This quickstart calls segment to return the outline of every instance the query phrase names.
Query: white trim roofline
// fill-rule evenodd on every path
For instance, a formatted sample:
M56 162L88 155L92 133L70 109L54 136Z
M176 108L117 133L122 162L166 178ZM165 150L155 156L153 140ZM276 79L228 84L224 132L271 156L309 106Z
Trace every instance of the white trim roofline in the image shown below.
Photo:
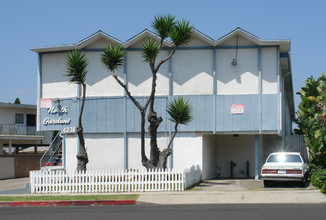
M24 104L18 104L8 103L0 102L0 107L16 108L20 108L31 109L36 109L36 105Z
M45 52L64 51L72 50L76 49L80 49L90 44L98 39L102 37L104 37L104 38L114 42L115 44L119 44L122 45L123 43L117 39L107 34L101 30L100 30L95 33L83 39L77 43L69 44L58 45L54 46L44 47L39 47L31 48L32 51L39 53Z
M147 29L144 30L133 37L127 40L123 45L124 48L126 48L130 47L135 43L142 39L147 37L151 37L159 41L160 39L155 33ZM164 40L163 45L169 47L171 47L172 46L171 42Z
M133 37L129 39L125 42L121 42L121 41L107 34L101 30L78 42L79 43L45 47L41 47L31 48L32 51L39 53L48 52L63 51L67 51L77 49L81 49L85 47L100 38L104 38L110 41L113 41L113 43L122 45L123 48L128 48L139 41L144 38L149 37L159 40L159 37L153 32L147 29L145 29ZM260 46L279 46L281 53L290 51L290 40L263 40L256 36L238 27L234 30L216 40L214 40L196 29L193 30L193 34L197 37L211 46L218 46L222 44L229 39L239 34L239 35ZM168 47L172 47L175 45L170 41L164 40L164 46Z
M236 28L236 29L223 36L217 40L215 42L215 46L217 46L221 44L234 36L238 34L246 38L256 44L260 46L266 46L279 45L280 47L280 52L289 52L290 50L290 42L292 42L288 39L267 40L263 40L247 31L246 31L239 27Z

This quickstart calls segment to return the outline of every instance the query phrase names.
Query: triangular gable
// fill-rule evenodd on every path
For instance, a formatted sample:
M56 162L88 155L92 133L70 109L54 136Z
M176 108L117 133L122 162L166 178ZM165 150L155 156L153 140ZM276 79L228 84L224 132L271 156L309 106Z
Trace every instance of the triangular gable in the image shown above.
M111 36L107 34L100 30L99 31L80 41L78 43L61 45L49 47L47 47L31 48L31 50L38 53L47 52L66 51L85 48L90 45L93 44L100 39L104 39L115 44L122 44L122 42Z
M215 41L215 45L218 46L223 46L224 43L225 45L227 41L236 39L237 35L242 38L249 42L248 44L252 43L253 45L266 46L280 46L280 51L281 53L290 51L290 40L263 40L256 36L238 27L234 30Z
M96 45L96 42L101 40L103 42L109 42L113 44L122 44L122 42L111 36L100 30L99 31L92 35L82 40L76 44L76 49L86 48L86 47L88 48L93 44L92 48L97 47L101 48L100 46ZM98 44L101 45L103 47L102 43Z
M191 40L190 40L189 44L186 45L188 46L214 46L214 40L201 32L196 29L193 29L192 36Z
M138 48L140 47L142 42L149 38L153 38L154 40L159 41L160 39L159 37L152 32L147 29L145 29L145 30L136 35L125 42L123 45L124 48ZM164 41L163 44L163 46L169 47L171 46L169 42L168 41Z
M103 48L109 43L122 45L125 48L140 48L142 43L148 38L159 39L155 34L147 29L134 36L124 43L109 35L100 30L94 34L74 44L61 45L49 47L45 47L33 48L31 50L38 53L46 52L67 51L76 49L89 48L94 48L98 49ZM227 34L215 41L211 38L206 35L195 29L193 31L193 38L188 46L223 46L227 41L234 42L237 35L248 42L246 43L250 45L250 44L263 46L280 46L280 53L290 52L290 40L262 40L256 36L240 28L236 28L236 29ZM166 40L162 43L164 47L173 47L173 43Z
M238 27L234 30L230 32L222 37L215 41L216 45L219 46L228 45L227 41L228 42L231 42L235 44L236 43L235 39L243 38L242 42L246 42L245 44L261 45L261 39L254 35Z

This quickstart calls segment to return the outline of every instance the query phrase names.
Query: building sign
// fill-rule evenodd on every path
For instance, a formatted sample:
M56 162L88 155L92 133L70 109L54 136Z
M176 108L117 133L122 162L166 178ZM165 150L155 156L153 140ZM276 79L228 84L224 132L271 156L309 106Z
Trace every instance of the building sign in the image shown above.
M51 108L52 106L52 98L41 98L40 101L40 108Z
M71 120L71 118L63 119L63 117L55 118L46 117L43 121L43 124L46 125L63 125L70 124ZM55 107L52 107L48 108L48 114L52 116L55 115L59 114L61 115L68 114L68 110L67 106L63 106L59 109Z
M57 105L59 106L55 107L51 106L47 108L47 117L43 119L42 123L43 123L44 126L57 126L55 125L61 126L62 133L64 133L71 134L76 133L76 127L71 127L70 122L71 124L71 118L70 118L66 116L68 113L68 107L66 106Z
M243 114L244 112L244 104L231 104L231 114Z

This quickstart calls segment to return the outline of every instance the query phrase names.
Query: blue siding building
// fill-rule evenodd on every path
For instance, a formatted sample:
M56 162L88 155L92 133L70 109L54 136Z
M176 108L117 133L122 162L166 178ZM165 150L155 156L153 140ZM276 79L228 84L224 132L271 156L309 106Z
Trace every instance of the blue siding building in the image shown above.
M188 99L193 107L193 120L187 125L180 126L180 131L173 144L173 153L170 157L169 167L184 169L193 165L200 165L203 179L219 177L240 177L259 178L259 170L267 155L271 152L285 149L284 138L291 135L294 110L290 49L290 40L263 40L240 28L238 28L215 41L195 29L191 42L177 51L170 61L162 65L158 73L155 111L164 119L159 128L158 143L161 149L165 148L173 132L173 126L166 113L167 103L175 97L182 96ZM141 104L149 95L151 83L151 75L149 67L142 60L140 52L141 43L148 38L158 39L150 30L145 30L126 42L122 42L104 32L100 31L75 44L50 47L32 48L39 56L38 87L38 129L42 131L57 130L63 132L65 147L65 169L73 171L76 167L76 155L78 147L77 135L73 131L77 125L79 108L81 104L81 89L79 85L69 84L65 76L65 58L71 50L82 49L86 54L90 63L88 70L86 102L83 117L83 123L89 160L88 169L142 169L140 154L140 115L138 110L104 67L100 60L101 53L108 44L119 44L127 50L124 66L116 73ZM173 45L166 40L163 49L159 55L159 59L168 55Z

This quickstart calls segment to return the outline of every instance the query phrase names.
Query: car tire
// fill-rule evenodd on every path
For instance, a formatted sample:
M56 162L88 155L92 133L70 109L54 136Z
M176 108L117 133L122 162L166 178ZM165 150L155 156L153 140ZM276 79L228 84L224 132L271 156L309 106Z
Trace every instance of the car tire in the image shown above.
M268 180L264 180L264 187L269 187L273 184L270 183L272 182Z
M299 181L299 186L302 187L306 187L306 179L302 180L300 183Z

